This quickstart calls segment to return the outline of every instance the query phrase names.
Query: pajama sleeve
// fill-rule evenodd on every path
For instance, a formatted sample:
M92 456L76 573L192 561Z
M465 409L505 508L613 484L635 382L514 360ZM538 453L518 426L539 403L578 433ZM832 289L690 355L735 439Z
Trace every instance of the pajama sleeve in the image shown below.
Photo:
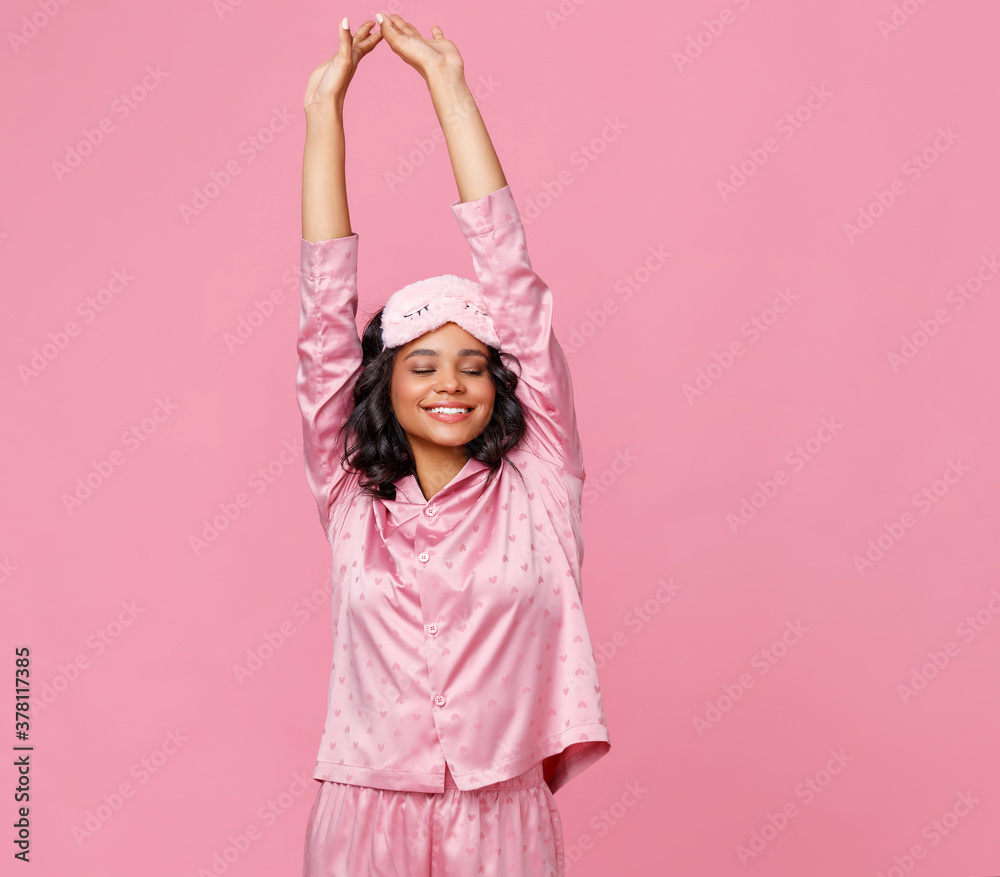
M523 226L508 184L478 200L466 202L455 201L450 206L469 245L477 278L503 350L517 356L522 366L516 393L525 413L528 429L524 441L527 450L582 479L585 475L580 438L578 434L571 376L568 362L552 328L553 293L530 265Z
M356 284L358 235L354 235L320 242L301 240L300 321L297 349L296 395L303 421L303 454L308 485L317 503L320 520L325 532L329 532L331 509L340 491L344 489L351 473L341 465L343 439L338 444L338 432L353 408L353 384L361 369L362 349L355 321L358 303Z

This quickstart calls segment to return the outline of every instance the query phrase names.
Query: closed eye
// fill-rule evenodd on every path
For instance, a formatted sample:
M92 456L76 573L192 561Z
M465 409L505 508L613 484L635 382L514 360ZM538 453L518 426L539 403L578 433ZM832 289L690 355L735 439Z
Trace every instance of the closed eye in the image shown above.
M466 370L462 372L469 375L478 376L484 374L484 370ZM412 373L417 374L428 374L435 370L431 369L423 369L421 370L412 370Z

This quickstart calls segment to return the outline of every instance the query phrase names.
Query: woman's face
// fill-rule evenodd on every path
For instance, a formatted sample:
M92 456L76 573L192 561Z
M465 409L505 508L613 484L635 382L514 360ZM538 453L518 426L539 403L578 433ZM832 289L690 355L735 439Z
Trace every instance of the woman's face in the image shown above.
M464 446L482 433L491 420L495 396L495 390L487 366L489 351L488 347L454 322L448 322L434 331L426 333L403 346L396 354L391 381L391 399L396 417L412 444L417 443L453 447ZM430 409L440 406L472 410L456 416L431 413Z

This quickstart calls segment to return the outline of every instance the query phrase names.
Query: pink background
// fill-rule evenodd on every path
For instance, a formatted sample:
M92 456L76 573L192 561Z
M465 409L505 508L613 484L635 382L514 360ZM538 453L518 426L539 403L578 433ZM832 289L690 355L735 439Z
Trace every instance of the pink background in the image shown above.
M404 1L389 8L456 41L527 228L533 263L557 295L556 330L572 360L586 463L584 601L599 663L613 750L557 795L573 875L847 875L941 877L1000 873L1000 768L996 740L1000 645L997 487L998 259L998 6L992 2L761 2L469 4ZM88 875L298 875L332 651L328 551L305 480L294 391L303 94L310 71L333 53L341 15L357 27L376 7L258 0L156 4L19 0L5 7L2 264L3 516L0 534L0 671L8 683L2 739L14 746L13 648L31 646L33 694L55 697L32 711L32 873ZM457 192L424 83L384 45L362 64L347 99L348 178L353 228L360 234L361 319L407 281L447 272L471 275L471 260L448 208ZM107 460L112 472L72 510L63 498ZM16 820L8 766L0 808L4 826ZM214 516L227 526L209 544L191 547ZM254 653L267 657L240 681L233 669ZM182 216L206 186L214 197ZM105 294L117 271L132 278Z

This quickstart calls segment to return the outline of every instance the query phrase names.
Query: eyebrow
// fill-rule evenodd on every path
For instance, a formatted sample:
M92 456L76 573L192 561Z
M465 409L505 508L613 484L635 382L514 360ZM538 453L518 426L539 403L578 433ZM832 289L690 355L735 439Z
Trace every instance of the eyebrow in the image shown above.
M404 361L416 356L436 356L440 353L437 349L422 348L411 352L404 357ZM458 357L474 356L478 356L484 359L489 359L482 351L471 348L466 348L458 351Z

